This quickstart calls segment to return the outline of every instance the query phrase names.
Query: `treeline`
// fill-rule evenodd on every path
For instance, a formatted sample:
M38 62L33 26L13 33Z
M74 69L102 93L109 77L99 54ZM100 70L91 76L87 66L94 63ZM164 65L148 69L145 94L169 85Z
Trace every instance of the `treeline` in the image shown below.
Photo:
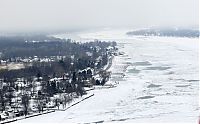
M0 78L17 78L34 76L39 73L42 75L47 75L51 76L53 75L60 76L64 73L69 73L75 71L84 69L89 67L94 69L96 67L97 69L107 64L107 58L110 53L107 48L110 46L115 47L117 42L104 42L100 41L84 43L79 43L73 42L69 39L67 40L47 37L43 38L45 37L39 38L43 40L36 42L32 42L36 39L25 38L13 37L2 38L1 36L0 41L0 51L1 55L0 59L5 60L9 62L25 62L22 60L32 58L33 60L36 55L37 57L37 61L26 63L24 63L25 68L16 70L0 70ZM42 61L40 60L45 59L49 61ZM98 57L101 60L97 60Z
M105 48L111 44L107 42L101 42L87 43L81 44L83 43L71 42L70 38L69 40L55 38L51 37L46 37L46 39L42 38L41 39L43 40L30 38L8 37L0 37L0 50L1 54L0 58L4 60L12 58L14 59L18 57L23 58L32 57L37 56L41 58L53 56L66 56L70 57L70 55L74 55L76 57L82 56L86 56L86 52L88 51L96 52L94 51L98 48L96 46L100 47L101 52Z
M164 29L156 28L152 28L148 29L144 29L133 31L127 32L127 35L136 35L151 36L161 36L176 37L199 37L199 30L192 29L176 28L162 28Z

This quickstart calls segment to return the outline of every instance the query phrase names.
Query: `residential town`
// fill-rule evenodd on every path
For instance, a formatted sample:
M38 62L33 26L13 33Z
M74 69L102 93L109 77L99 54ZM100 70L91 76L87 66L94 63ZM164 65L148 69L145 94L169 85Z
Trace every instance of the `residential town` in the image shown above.
M21 46L17 46L11 45L7 42L8 45L4 44L0 49L1 54L0 58L0 121L5 121L10 119L24 117L28 117L37 113L39 114L53 111L57 110L64 109L75 99L87 94L87 90L91 90L95 85L99 85L103 86L109 79L110 75L110 71L107 71L117 50L115 42L103 42L99 41L88 43L79 43L71 42L71 40L56 39L54 38L47 38L48 42L41 41L35 42L20 41ZM8 41L12 39L7 38L3 38L0 40L4 39ZM59 55L55 56L56 51ZM15 41L9 42L15 44ZM20 53L23 48L23 54ZM44 52L49 53L44 55ZM35 49L39 50L41 51L35 51ZM57 47L57 49L53 48ZM67 45L64 47L62 46Z

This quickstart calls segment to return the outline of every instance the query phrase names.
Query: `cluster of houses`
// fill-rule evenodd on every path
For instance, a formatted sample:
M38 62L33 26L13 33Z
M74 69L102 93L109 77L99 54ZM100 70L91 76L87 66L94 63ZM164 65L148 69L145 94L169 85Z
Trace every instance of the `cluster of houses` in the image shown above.
M52 62L63 59L67 56L54 56L46 57L48 56L44 57L32 56L34 57L22 57L24 58L20 57L16 57L8 59L1 59L0 61L0 65L6 65L10 63L21 63L19 62L25 63L40 62Z
M47 81L43 81L45 80L41 77L34 77L34 78L30 80L30 79L19 78L13 82L5 82L4 79L0 79L0 88L1 92L0 105L0 120L2 121L7 119L21 116L34 113L37 112L41 112L53 109L58 108L61 106L64 108L68 102L72 101L72 98L80 96L76 93L81 89L77 89L81 87L84 93L84 87L91 87L94 85L99 85L109 79L110 74L109 76L110 73L105 74L106 72L97 73L100 75L101 73L101 76L94 75L94 69L88 68L87 69L81 70L73 74L69 74L67 73L60 77L49 78L49 80ZM28 96L28 100L23 101L23 96ZM48 92L53 93L51 94L53 95L49 96ZM27 103L28 107L26 109L26 105ZM28 111L27 113L24 111Z
M92 68L88 67L88 68L81 70L75 71L77 72L64 73L62 77L49 77L34 76L30 79L26 78L18 78L13 81L8 81L4 79L0 79L0 121L3 121L7 119L29 115L34 113L38 113L50 110L55 109L65 108L67 104L77 97L84 95L87 92L83 89L86 87L91 87L95 85L104 85L106 81L108 81L110 76L110 72L106 71L107 70ZM21 63L26 64L24 63L41 62L48 62L60 60L66 56L57 56L47 57L41 58L37 56L33 56L35 57L21 58L19 57L6 60L0 60L0 66L5 66L11 63ZM98 62L103 60L100 55L96 60L95 66L97 66ZM113 47L109 47L107 52L113 52L113 55L115 55L114 52ZM87 52L88 56L92 56L93 53ZM75 56L70 57L73 59Z

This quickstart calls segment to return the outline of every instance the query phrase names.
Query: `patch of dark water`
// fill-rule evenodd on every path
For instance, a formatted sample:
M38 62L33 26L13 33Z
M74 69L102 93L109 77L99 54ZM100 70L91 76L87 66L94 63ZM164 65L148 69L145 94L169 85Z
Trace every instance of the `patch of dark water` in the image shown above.
M130 119L134 119L132 118L124 118L122 119L115 119L111 120L111 122L118 121L125 121Z
M186 80L189 82L199 82L199 80Z
M146 87L148 88L152 88L161 87L162 85L151 84Z
M138 99L148 99L156 97L154 96L145 96L141 97L136 98Z
M192 79L190 80L181 78L179 79L169 78L169 80L177 80L187 82L199 82L199 80L197 79Z
M92 123L98 124L99 123L103 123L105 121L103 120L99 121L93 122Z
M133 64L130 62L124 62L123 64L129 65Z
M159 66L155 67L148 67L144 70L158 70L162 71L163 70L167 70L171 68L172 67L168 67Z
M118 73L112 73L112 75L124 75L124 73L116 72Z
M153 103L158 103L158 101L153 101Z
M130 60L132 58L128 57L126 58L123 59L125 60Z
M170 71L164 74L168 75L174 74L176 73L172 71Z
M192 85L190 85L176 85L176 87L188 87Z
M132 73L136 74L140 73L140 70L133 68L135 69L128 69L128 73Z
M147 61L142 61L144 62L137 62L133 63L133 65L138 66L146 66L153 65L151 63Z

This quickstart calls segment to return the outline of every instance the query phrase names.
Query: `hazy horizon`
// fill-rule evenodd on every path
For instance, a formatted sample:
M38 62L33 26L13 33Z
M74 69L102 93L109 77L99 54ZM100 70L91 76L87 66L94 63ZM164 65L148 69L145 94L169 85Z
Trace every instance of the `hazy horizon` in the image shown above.
M151 0L147 1L143 0L86 0L83 1L79 0L38 0L14 0L16 1L8 0L0 0L0 32L26 32L39 31L43 32L48 31L52 32L57 31L72 31L93 29L106 28L137 28L155 26L159 26L163 27L174 26L182 27L198 26L199 20L199 14L198 9L199 5L198 0Z

